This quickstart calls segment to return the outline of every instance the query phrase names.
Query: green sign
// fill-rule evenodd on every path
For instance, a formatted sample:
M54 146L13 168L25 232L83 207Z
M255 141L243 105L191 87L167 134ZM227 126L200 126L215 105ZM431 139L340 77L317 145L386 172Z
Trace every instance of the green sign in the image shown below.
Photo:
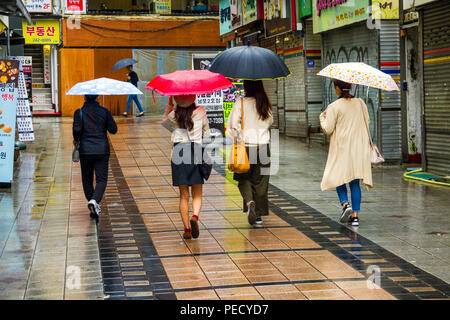
M323 0L313 0L312 3L313 28L313 32L317 33L341 27L347 25L362 21L367 20L369 16L369 0L337 0L333 1Z
M298 0L299 16L301 18L307 17L312 15L312 0Z

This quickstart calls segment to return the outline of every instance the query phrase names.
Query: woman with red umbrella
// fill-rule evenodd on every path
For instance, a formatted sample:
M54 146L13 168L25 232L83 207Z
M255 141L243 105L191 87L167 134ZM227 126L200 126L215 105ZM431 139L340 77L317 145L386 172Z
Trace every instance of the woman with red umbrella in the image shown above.
M175 72L155 77L145 88L170 97L169 102L164 113L163 125L175 129L172 135L173 148L171 162L173 186L179 186L180 194L180 213L184 226L183 238L187 239L199 237L199 230L198 219L202 204L202 185L211 172L211 166L202 147L202 139L210 137L209 123L206 112L203 108L195 104L196 95L207 94L232 87L234 85L222 75L205 70L180 70ZM193 216L189 219L188 207L189 203L189 188L191 186L193 202ZM177 104L174 109L172 96Z
M164 113L163 123L175 129L172 135L172 141L174 145L171 162L173 186L179 186L180 196L180 213L184 226L184 232L183 236L185 239L198 238L199 234L199 228L198 221L202 203L202 186L204 182L204 177L201 170L201 165L202 161L199 157L203 157L202 146L202 138L210 138L210 131L205 109L195 104L196 95L180 95L174 97L176 104L175 108L171 97ZM189 220L189 199L190 195L189 188L191 186L192 196L193 216Z

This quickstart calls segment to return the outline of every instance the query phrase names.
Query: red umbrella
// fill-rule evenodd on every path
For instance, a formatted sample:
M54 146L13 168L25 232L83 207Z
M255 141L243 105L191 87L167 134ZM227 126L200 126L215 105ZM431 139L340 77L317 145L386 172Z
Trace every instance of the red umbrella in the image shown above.
M193 94L199 95L202 94L207 94L233 87L233 84L221 74L211 72L208 70L181 70L171 73L157 76L147 84L145 88L157 92L161 95L170 96Z

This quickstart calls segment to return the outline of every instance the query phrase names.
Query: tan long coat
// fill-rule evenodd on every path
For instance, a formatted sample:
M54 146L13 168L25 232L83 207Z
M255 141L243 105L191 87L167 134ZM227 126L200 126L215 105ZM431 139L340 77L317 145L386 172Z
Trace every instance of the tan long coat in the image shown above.
M371 163L370 156L371 154L369 137L365 122L370 123L367 107L361 98L346 99L342 98L328 105L327 110L320 115L320 121L322 129L327 135L331 135L329 149L328 157L321 185L322 190L331 189L356 179L362 179L362 182L370 189L373 185L372 180Z

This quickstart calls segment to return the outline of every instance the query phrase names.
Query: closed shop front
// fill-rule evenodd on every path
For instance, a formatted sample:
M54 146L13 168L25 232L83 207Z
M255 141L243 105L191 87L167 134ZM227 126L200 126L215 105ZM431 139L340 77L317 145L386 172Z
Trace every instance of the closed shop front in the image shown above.
M448 17L450 16L450 7L447 1L438 1L434 6L426 7L423 11L423 50L424 64L423 77L424 103L425 165L427 171L446 176L450 176L450 81L449 77L450 71L450 21Z
M285 109L285 78L277 80L277 105L279 129L280 133L286 133ZM276 36L276 52L280 58L284 61L284 53L283 40L283 36Z
M294 31L283 36L284 60L286 65L291 72L291 75L284 80L285 121L286 125L285 132L287 136L302 137L307 137L307 133L308 129L307 124L305 97L305 83L304 70L305 70L303 50L303 39L300 35L300 32Z

